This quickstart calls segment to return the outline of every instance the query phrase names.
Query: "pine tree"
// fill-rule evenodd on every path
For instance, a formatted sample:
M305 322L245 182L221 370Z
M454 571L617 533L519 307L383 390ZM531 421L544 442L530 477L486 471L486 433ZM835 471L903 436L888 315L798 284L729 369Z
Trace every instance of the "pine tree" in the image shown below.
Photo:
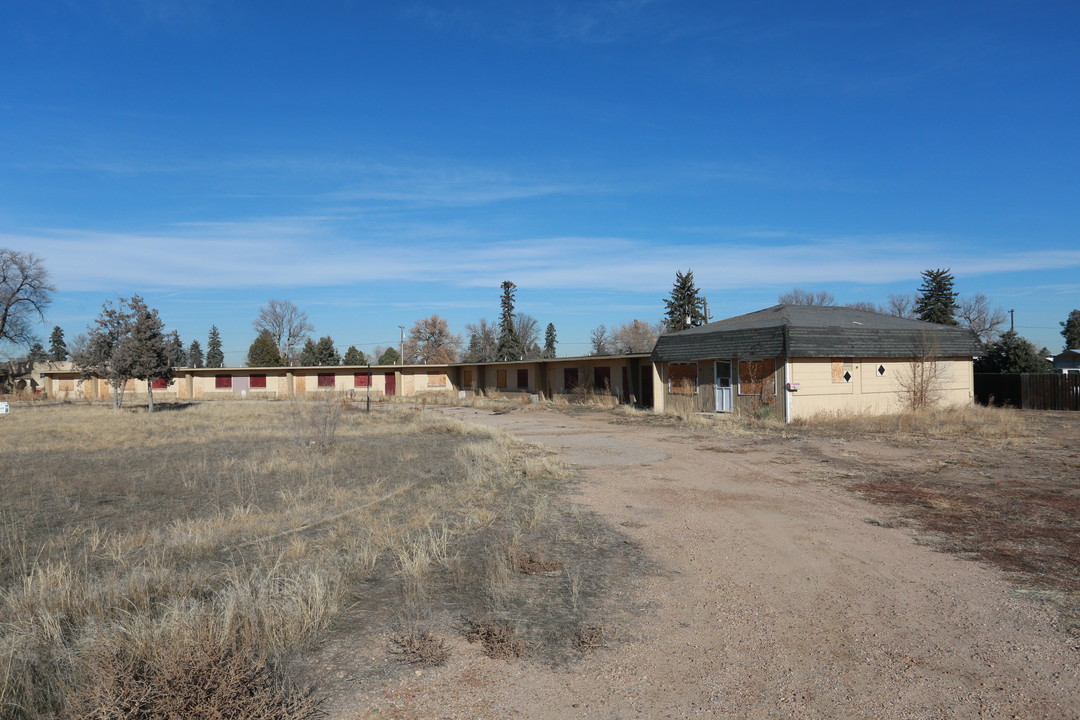
M152 382L156 379L172 380L173 375L169 338L163 333L163 324L156 309L149 308L140 297L134 296L129 302L132 320L129 333L117 346L118 363L126 367L130 377L146 381L148 396L148 412L154 412Z
M546 328L545 335L545 343L542 351L540 357L547 359L556 357L556 347L557 340L555 327L553 323L549 323Z
M699 292L694 283L692 270L688 270L686 274L676 271L676 279L669 299L665 299L665 325L668 332L675 332L705 324L704 307L704 300L700 297Z
M381 354L378 360L378 364L383 365L395 365L400 362L401 356L398 350L392 347L389 347Z
M204 363L204 358L202 348L198 340L193 340L187 351L187 361L188 367L197 368L203 367Z
M958 302L958 294L954 289L955 278L948 269L929 269L922 272L923 282L919 289L918 298L915 305L915 314L918 319L927 322L954 326L959 324L954 315L959 308Z
M998 340L987 345L984 355L976 360L974 372L983 373L1034 373L1051 372L1052 366L1030 341L1022 337L1013 329L1002 334Z
M65 361L69 355L65 342L63 330L60 326L54 326L50 338L50 344L49 355L51 360L55 362Z
M27 362L32 365L38 363L44 362L48 360L49 356L40 342L34 342L28 350L27 358Z
M367 359L364 353L357 349L355 345L348 347L343 359L343 364L347 366L352 366L363 365L367 363Z
M323 366L338 365L342 362L339 354L338 354L330 336L323 336L317 343L308 338L299 356L299 365L304 366Z
M222 343L219 331L216 325L210 328L208 342L206 357L206 367L211 368L220 368L224 366L224 355L222 349Z
M184 348L180 337L177 330L173 330L167 338L168 352L171 363L173 367L184 367L187 363L187 354Z
M503 292L500 300L501 308L498 345L496 356L497 361L520 360L523 354L520 340L515 329L514 296L516 285L508 280L502 283L501 287Z
M280 367L283 363L279 349L271 334L264 330L258 335L249 348L247 362L247 367Z
M1080 349L1080 309L1074 309L1070 313L1066 321L1060 322L1062 329L1061 333L1065 341L1065 350L1076 349Z

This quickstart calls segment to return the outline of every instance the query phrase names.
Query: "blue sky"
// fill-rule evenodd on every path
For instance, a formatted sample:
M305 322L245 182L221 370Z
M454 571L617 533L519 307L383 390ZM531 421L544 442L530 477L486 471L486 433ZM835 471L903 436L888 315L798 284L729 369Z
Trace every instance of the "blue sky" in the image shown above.
M340 348L395 344L399 326L436 312L463 334L465 322L497 318L500 282L518 284L517 309L557 326L562 355L584 354L592 327L659 318L676 271L691 268L715 318L759 310L793 287L830 291L843 303L915 291L924 268L950 267L962 295L983 292L1004 309L1015 308L1017 329L1038 344L1060 350L1059 321L1080 304L1080 2L591 2L215 2L195 0L41 0L6 4L0 31L0 244L43 256L59 291L41 334L59 324L69 338L84 331L108 298L141 294L188 343L219 326L230 365L243 362L258 307L271 298L293 300Z

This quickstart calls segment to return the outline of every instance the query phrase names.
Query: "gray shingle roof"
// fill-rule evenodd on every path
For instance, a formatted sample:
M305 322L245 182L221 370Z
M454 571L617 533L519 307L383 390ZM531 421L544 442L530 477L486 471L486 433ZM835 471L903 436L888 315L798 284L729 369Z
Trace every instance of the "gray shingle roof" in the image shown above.
M940 357L975 356L981 351L977 336L968 329L930 323L847 307L778 305L773 307L663 336L658 341L651 356L654 361L717 358L808 357L911 357L929 354Z

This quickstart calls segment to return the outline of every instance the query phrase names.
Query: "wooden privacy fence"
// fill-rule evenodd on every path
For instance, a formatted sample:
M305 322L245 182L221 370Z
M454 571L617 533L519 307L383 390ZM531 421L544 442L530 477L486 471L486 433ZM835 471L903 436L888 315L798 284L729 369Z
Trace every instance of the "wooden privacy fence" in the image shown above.
M1063 410L1080 411L1080 374L1022 373L1004 373L1000 374L974 374L975 395L977 402L986 405L992 404L996 406L1009 405L1018 408L1032 410Z

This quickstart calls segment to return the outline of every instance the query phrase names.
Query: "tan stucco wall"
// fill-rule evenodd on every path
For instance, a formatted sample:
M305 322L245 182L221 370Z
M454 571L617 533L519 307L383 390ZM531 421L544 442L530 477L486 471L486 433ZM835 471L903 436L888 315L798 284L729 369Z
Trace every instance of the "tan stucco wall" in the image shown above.
M806 418L819 414L845 412L878 414L898 412L905 409L903 388L912 376L912 359L843 359L843 369L851 374L851 382L833 382L833 359L791 359L791 382L801 385L790 397L791 419ZM933 361L937 368L937 378L933 385L933 393L939 406L965 405L974 402L972 358L947 358ZM884 368L884 374L878 375L879 366Z

